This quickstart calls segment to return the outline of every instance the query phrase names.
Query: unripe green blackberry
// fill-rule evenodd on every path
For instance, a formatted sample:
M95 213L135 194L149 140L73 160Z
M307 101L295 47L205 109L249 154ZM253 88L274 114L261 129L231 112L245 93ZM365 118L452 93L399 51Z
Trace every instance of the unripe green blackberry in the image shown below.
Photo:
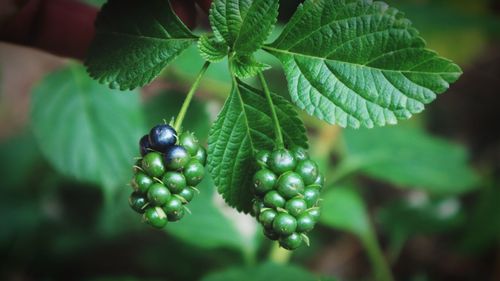
M197 151L197 153L192 157L197 160L204 166L206 165L207 153L205 149L205 148L200 146Z
M178 172L168 171L163 177L162 179L163 183L167 186L170 191L175 194L179 193L187 186L186 179L183 174Z
M297 161L301 161L305 160L309 158L307 151L303 148L298 146L296 146L290 150L296 160Z
M181 220L185 214L186 206L195 195L196 186L202 181L205 172L204 167L206 160L206 151L198 142L195 136L191 133L184 132L178 136L176 131L169 125L158 125L153 128L149 134L141 138L139 145L142 157L134 166L134 176L131 184L134 190L129 199L129 204L134 211L143 214L144 221L156 228L162 228L169 222Z
M271 228L273 224L273 222L277 215L278 215L277 212L272 209L268 209L261 212L258 218L259 222L265 227L267 228Z
M273 228L279 235L286 236L291 234L296 231L297 225L297 221L294 216L291 215L286 213L281 213L276 216L276 217L273 222Z
M132 184L135 190L141 193L146 194L149 188L154 182L152 178L148 176L144 173L140 171L138 171L135 175Z
M258 217L262 209L265 208L265 205L263 201L259 199L255 199L253 200L252 209L252 215L256 217Z
M268 207L276 209L278 208L282 208L285 206L286 202L285 198L282 197L277 191L273 190L266 194L263 201L265 206Z
M307 212L302 214L297 218L297 231L300 232L307 232L313 229L316 223L312 216L308 213Z
M272 240L278 240L281 247L290 250L298 249L301 245L310 243L306 233L312 230L319 219L319 209L318 205L320 194L324 180L320 174L317 164L310 159L304 148L296 147L291 150L281 149L273 151L260 151L256 156L256 163L259 169L253 176L253 192L255 196L252 213L264 228L264 235Z
M198 151L199 147L199 144L197 139L192 133L184 132L179 138L179 145L185 148L191 156L195 156Z
M158 183L154 183L150 188L147 194L147 197L150 203L154 206L161 206L165 204L170 198L171 197L171 193L167 187L162 184Z
M260 150L256 155L256 163L262 168L267 168L270 156L271 153L269 151L265 150Z
M284 149L280 149L272 152L268 161L268 164L272 171L276 173L276 174L280 174L284 173L288 171L293 171L297 165L297 161L295 159L293 155L290 151Z
M184 198L185 202L191 202L191 201L194 197L195 193L194 189L188 186L189 187L185 187L178 195Z
M286 205L285 203L285 208L288 212L290 214L295 217L297 217L307 210L307 204L303 199L296 197L298 198L293 198L287 201Z
M142 164L142 168L149 176L154 177L161 177L165 171L165 166L162 160L162 155L158 152L151 152L147 154L143 157Z
M205 171L204 166L196 159L191 159L186 165L184 168L183 173L186 180L187 185L192 186L196 186L201 182L204 177Z
M147 198L142 194L138 192L134 192L130 195L129 200L129 205L130 205L132 209L141 214L143 214L145 211L146 206L147 208L148 201L147 203Z
M143 216L145 222L156 228L162 228L167 224L168 220L166 215L164 211L159 207L150 207L152 208L147 208Z
M301 176L305 185L309 185L314 183L317 179L319 174L319 170L317 165L314 161L307 159L302 161L298 162L295 172Z
M304 192L304 183L301 176L299 174L289 171L280 176L277 185L277 189L280 194L287 199L290 199Z
M317 203L320 197L320 186L312 185L310 186L309 186L304 189L303 198L304 200L307 204L308 208L314 207Z
M277 178L275 174L271 171L267 169L261 169L255 174L253 178L254 188L254 193L257 195L264 195L275 187L277 180Z
M303 245L302 237L297 233L292 233L289 235L280 237L280 238L279 242L282 247L288 250L294 250L298 248Z

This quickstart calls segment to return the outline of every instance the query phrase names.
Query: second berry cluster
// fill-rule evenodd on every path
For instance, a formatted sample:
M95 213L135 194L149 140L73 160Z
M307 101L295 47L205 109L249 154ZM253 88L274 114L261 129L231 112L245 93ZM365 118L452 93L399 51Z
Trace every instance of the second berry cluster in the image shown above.
M312 230L319 218L320 213L318 205L321 190L324 183L323 177L319 173L318 165L309 158L304 148L297 147L291 150L279 149L272 152L266 151L259 152L256 157L257 163L260 169L253 177L255 198L253 213L264 228L264 233L270 240L278 240L280 245L285 249L292 250L309 243L307 232Z

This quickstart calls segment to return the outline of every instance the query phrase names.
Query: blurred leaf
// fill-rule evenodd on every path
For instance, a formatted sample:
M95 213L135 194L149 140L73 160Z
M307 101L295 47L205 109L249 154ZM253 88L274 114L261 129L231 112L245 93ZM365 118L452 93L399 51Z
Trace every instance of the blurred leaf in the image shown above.
M237 231L234 225L228 218L224 216L219 208L215 204L214 198L215 194L215 189L212 181L207 177L198 187L200 192L188 206L192 213L187 215L179 222L169 224L166 228L167 232L189 243L205 248L228 247L239 249L246 247L252 247L252 245L248 245L250 242Z
M114 276L112 277L105 277L86 279L88 281L157 281L161 279L146 279L142 278L130 277L125 276L119 277Z
M334 187L323 194L323 200L321 204L321 216L320 220L322 224L337 229L349 232L363 238L369 236L371 231L371 227L364 202L358 193L354 189L347 187Z
M138 140L144 132L143 120L138 93L113 91L90 79L81 66L73 65L47 76L34 90L31 114L35 136L43 154L56 169L63 174L77 179L102 185L106 187L124 185L129 179L134 158L138 153Z
M398 1L388 1L393 5L401 9L421 32L423 38L425 38L430 48L434 49L444 56L454 60L461 65L470 63L479 56L488 45L489 39L488 33L493 33L500 34L498 27L500 24L500 20L484 11L489 10L486 1L451 0L439 1ZM451 40L455 44L450 44Z
M431 279L424 274L420 273L421 274L418 274L409 280L414 281L431 281Z
M36 200L29 201L28 198L5 197L3 193L0 200L0 220L4 226L0 228L0 246L3 246L5 242L7 245L11 243L10 239L14 239L17 235L22 234L32 233L36 232L36 229L42 221L45 216L41 211L41 207Z
M164 118L169 121L178 114L186 95L174 90L167 90L159 93L159 95L147 101L145 105L145 112L147 112L147 128L151 128L155 125L162 123ZM206 102L195 99L192 100L187 113L187 117L183 122L183 129L194 132L199 140L205 140L207 139L210 126L210 117L206 106Z
M91 76L100 82L114 89L127 90L142 86L152 81L170 62L191 45L195 43L197 39L173 12L168 1L160 0L141 1L127 0L110 0L102 8L95 22L96 34L89 48L85 63Z
M281 265L270 263L266 263L256 267L240 268L233 268L220 272L211 274L208 276L202 279L202 281L259 281L281 280L292 281L315 281L322 280L301 268L291 265Z
M461 211L461 204L459 200L455 198L430 199L424 193L418 194L410 194L410 199L396 201L382 208L378 213L378 217L381 227L391 237L391 245L394 255L397 255L406 240L415 235L424 234L433 234L451 230L459 226L463 219L463 214Z
M493 32L498 34L498 26L500 19L491 12L491 4L486 0L478 0L474 1L466 0L435 0L422 2L418 0L414 1L389 0L387 2L402 10L414 22L415 26L422 28L423 33L439 29L446 39L453 38L452 35L446 35L446 32L451 30L472 29L482 32Z
M3 141L0 145L0 156L2 160L2 169L0 169L0 176L2 189L9 189L19 187L27 182L35 165L41 158L41 154L31 133L25 133Z
M105 1L107 0L83 0L82 2L86 3L90 5L97 6L95 7L100 7L107 2Z
M394 127L380 128L372 130L344 130L344 138L346 149L346 163L355 163L362 172L372 177L389 182L399 187L411 187L425 190L435 194L457 194L469 191L475 188L479 177L468 165L468 157L466 149L462 146L428 135L420 130L398 126Z
M391 271L377 239L376 234L368 214L365 203L359 194L354 188L344 187L336 187L329 190L324 194L321 206L322 210L320 220L322 224L336 229L346 231L357 236L360 240L364 247L367 255L372 265L374 280L393 280Z
M473 206L468 218L464 221L464 227L460 241L460 248L466 251L473 252L478 252L488 250L497 245L500 238L500 220L498 216L500 213L500 184L497 182L482 189L476 202Z

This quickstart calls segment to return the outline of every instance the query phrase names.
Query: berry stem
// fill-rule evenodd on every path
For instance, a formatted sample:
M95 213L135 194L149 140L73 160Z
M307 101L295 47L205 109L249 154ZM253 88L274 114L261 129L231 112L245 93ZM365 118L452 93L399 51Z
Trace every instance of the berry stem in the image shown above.
M262 72L259 72L259 78L264 92L270 109L274 126L274 130L276 139L276 148L279 149L283 149L284 147L283 135L282 134L281 129L273 101L272 102L271 94L264 76Z
M199 86L201 79L211 63L207 61L203 66L197 76L187 95L174 124L174 128L178 133L181 128L182 124L182 123L185 117L187 110L194 95L194 94Z
M280 247L278 242L273 243L268 259L278 264L287 264L291 258L292 252L293 251L289 251Z
M370 230L368 234L364 235L361 239L373 268L375 280L380 281L394 281L390 267L381 249L373 230Z

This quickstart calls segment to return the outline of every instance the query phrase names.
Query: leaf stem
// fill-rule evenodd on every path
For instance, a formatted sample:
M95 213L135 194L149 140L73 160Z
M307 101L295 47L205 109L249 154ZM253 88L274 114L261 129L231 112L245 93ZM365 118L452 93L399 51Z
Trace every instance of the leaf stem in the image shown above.
M368 256L373 268L375 280L382 281L394 281L391 270L385 257L382 252L382 251L373 231L373 230L363 237L362 238L362 242L367 252Z
M202 67L188 93L177 117L174 124L174 128L178 133L181 128L182 124L182 123L185 117L187 110L194 95L194 94L199 86L201 79L210 65L210 62L206 61L204 65Z
M274 129L276 141L276 148L281 149L285 148L284 144L283 137L281 130L281 129L277 115L271 95L270 91L267 84L264 76L262 72L259 72L259 78L264 92L270 109L274 126Z
M280 264L287 264L291 257L293 251L289 251L280 247L278 242L274 242L273 244L270 252L268 258L275 263Z

